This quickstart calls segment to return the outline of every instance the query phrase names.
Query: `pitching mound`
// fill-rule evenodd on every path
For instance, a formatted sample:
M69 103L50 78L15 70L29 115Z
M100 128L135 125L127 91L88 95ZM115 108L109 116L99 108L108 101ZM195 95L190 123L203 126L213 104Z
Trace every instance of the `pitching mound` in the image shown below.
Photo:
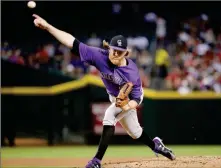
M175 161L171 161L163 157L157 158L108 158L104 159L103 163L102 168L185 168L212 168L210 167L217 168L221 168L221 156L195 156L193 157L178 157ZM42 167L48 167L59 168L63 167L68 168L81 168L85 167L86 163L88 162L89 158L16 158L10 158L6 159L7 158L3 159L2 160L1 166L5 168L19 168L23 167L26 168L35 167L33 168Z
M165 158L150 158L138 161L123 162L115 163L107 163L102 166L105 168L176 168L182 167L189 168L212 168L210 167L217 168L221 168L221 157L215 156L195 156L193 157L178 157L175 161L171 161Z

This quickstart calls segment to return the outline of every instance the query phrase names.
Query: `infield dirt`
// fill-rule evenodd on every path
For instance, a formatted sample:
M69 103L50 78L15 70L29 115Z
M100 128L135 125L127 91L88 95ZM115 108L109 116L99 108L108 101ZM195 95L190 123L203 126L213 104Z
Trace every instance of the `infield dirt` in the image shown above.
M221 156L201 156L185 157L179 156L175 161L171 161L167 159L162 157L156 158L150 158L152 157L146 158L108 158L104 159L102 167L105 168L167 168L184 168L182 167L189 168L196 168L194 167L203 168L211 168L209 167L217 168L221 168ZM62 167L66 167L71 168L76 167L83 168L86 164L88 162L88 158L48 158L11 158L3 159L2 160L1 166L6 168L7 167L13 168L20 167L51 167L55 168Z

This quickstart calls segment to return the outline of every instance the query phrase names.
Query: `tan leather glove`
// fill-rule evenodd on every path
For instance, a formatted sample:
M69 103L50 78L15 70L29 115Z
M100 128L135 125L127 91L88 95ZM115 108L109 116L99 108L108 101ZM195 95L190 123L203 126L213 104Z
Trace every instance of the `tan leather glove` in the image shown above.
M116 99L116 107L120 107L121 108L126 105L128 104L129 100L129 98L128 97L133 87L133 84L131 82L127 82L129 83L124 84L120 90L120 91Z

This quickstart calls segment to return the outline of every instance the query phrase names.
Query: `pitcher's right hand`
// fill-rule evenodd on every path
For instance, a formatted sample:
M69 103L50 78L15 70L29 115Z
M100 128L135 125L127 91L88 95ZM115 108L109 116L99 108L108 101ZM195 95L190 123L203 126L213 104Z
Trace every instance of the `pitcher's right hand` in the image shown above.
M46 20L45 20L39 16L35 14L33 14L34 19L35 17L34 22L35 26L41 28L42 29L46 29L47 30L50 25L51 24L48 24Z

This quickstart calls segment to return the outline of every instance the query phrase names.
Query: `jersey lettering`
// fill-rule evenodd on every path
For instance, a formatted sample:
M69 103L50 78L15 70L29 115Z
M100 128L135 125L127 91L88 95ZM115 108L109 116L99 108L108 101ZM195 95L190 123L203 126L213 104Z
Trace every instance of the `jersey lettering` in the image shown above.
M122 85L123 83L123 79L117 76L112 75L101 72L101 74L102 78L106 79L118 85Z

